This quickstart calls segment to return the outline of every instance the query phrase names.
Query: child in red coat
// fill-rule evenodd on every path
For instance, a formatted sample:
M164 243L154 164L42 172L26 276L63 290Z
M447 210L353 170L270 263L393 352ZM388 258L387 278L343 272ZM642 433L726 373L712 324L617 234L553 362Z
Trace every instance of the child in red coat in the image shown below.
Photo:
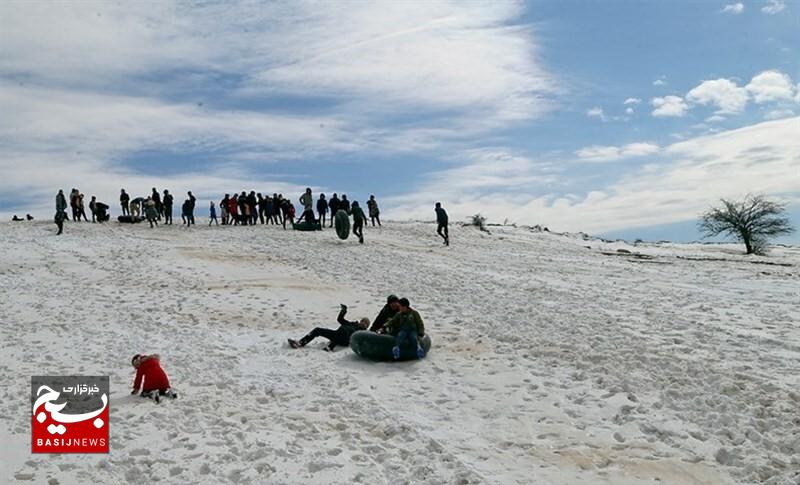
M169 379L160 364L159 354L146 355L136 354L132 359L131 364L137 371L133 387L132 394L136 394L141 386L141 396L151 398L158 402L161 396L165 396L173 398L177 398L177 393L170 388Z

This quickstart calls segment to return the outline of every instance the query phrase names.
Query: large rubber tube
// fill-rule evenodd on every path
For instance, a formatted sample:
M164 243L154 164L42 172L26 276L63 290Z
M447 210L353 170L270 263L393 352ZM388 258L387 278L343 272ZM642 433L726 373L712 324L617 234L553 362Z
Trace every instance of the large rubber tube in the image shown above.
M128 215L122 215L117 218L120 223L138 223L143 221L146 219L143 217L136 217Z
M390 335L380 334L368 331L357 331L350 337L350 348L359 356L366 359L376 361L394 361L392 353L392 349L395 345L395 337ZM415 349L401 349L400 361L414 360L418 359ZM427 332L420 343L426 354L430 351L432 343Z
M311 223L307 221L303 221L299 223L293 223L293 229L299 231L311 231L322 230L320 222Z
M335 231L340 239L345 240L349 237L350 231L350 221L349 216L346 211L342 210L338 210L334 218Z

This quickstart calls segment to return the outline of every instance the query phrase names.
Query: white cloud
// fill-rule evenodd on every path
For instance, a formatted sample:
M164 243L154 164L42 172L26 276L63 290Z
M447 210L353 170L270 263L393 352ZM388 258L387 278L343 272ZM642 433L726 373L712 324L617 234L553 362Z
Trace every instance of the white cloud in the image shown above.
M782 0L768 0L767 3L761 10L764 13L772 15L779 13L785 9L785 2Z
M598 118L603 121L607 121L607 118L605 114L603 109L599 107L594 107L588 110L587 111L587 117L594 118Z
M779 109L775 110L771 110L764 115L764 119L773 120L791 117L795 114L793 110L789 109Z
M651 143L632 143L620 147L614 146L606 146L596 145L583 148L576 151L575 153L581 161L597 162L604 161L613 161L628 158L655 154L659 152L659 146Z
M727 79L706 80L690 91L686 96L686 100L692 103L704 105L712 105L718 107L717 114L733 114L742 112L747 104L748 94L746 89L738 86L733 82Z
M742 13L744 9L743 3L739 2L740 3L730 4L726 5L721 11L723 13L728 13L732 14L737 15Z
M626 114L630 114L629 115L634 113L634 109L631 107L629 107L625 109Z
M718 115L712 115L714 116L707 117L704 121L707 123L711 123L724 121L726 118L722 116Z
M553 108L551 98L558 85L538 61L534 26L518 24L524 5L508 3L493 5L448 1L420 4L389 2L354 3L345 8L336 3L301 2L147 3L98 1L73 3L0 2L1 31L0 53L0 171L11 172L0 188L0 198L7 200L23 192L33 196L48 195L63 179L92 181L99 192L124 180L151 179L138 175L128 160L139 151L175 152L189 158L198 151L234 176L242 165L290 160L300 163L317 156L357 152L383 154L404 151L442 150L520 121L533 119ZM230 190L232 181L211 173L198 175L189 163L168 168L185 171L186 179ZM269 107L284 95L309 100L301 112ZM414 116L414 123L397 123L391 119Z
M638 105L642 100L638 98L630 97L632 98L628 98L622 103L625 105L633 104L634 105Z
M775 70L769 70L760 73L752 78L750 82L746 87L747 91L753 96L755 102L760 104L763 103L777 101L791 101L794 94L794 87L788 75Z
M454 221L479 212L492 221L512 220L521 223L546 225L554 230L600 232L665 224L696 219L698 214L721 197L739 197L747 191L781 196L788 200L800 201L800 178L785 175L800 172L800 139L796 136L800 121L798 117L768 122L675 143L661 151L662 161L657 164L649 164L634 172L629 172L611 183L585 188L582 195L562 185L564 179L558 178L546 187L551 191L544 194L525 195L519 190L478 192L474 189L449 191L445 197L440 195L443 186L452 180L448 173L439 172L436 179L416 193L405 196L387 216L432 219L432 201L442 200ZM517 177L525 177L525 170L513 174ZM411 201L426 201L422 205Z
M670 95L663 97L656 97L651 100L651 105L656 108L652 111L652 115L656 117L680 117L684 116L688 108L687 105L681 97Z
M661 79L657 79L652 83L654 87L655 86L664 86L668 84L666 80L662 78Z

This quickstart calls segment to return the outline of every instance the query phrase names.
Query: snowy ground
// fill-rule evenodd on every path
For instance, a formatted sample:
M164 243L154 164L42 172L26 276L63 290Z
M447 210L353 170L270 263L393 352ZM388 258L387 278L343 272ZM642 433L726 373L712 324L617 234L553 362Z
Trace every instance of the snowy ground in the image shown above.
M495 226L490 236L471 228L452 227L452 247L440 245L430 224L407 223L366 230L366 245L336 239L332 231L300 233L269 227L158 227L67 223L65 235L54 237L54 223L0 223L0 441L0 481L4 483L142 483L142 474L160 483L498 483L572 484L577 483L799 483L800 472L800 248L776 248L769 258L742 257L734 246L668 245L631 246ZM107 455L30 455L30 375L79 373L111 375L111 453ZM319 341L300 351L286 348L286 337L299 337L315 325L334 326L338 302L350 304L352 317L374 317L389 292L408 297L424 318L435 345L425 362L374 364L359 360L347 349L327 354ZM181 398L160 404L129 396L132 354L158 352Z

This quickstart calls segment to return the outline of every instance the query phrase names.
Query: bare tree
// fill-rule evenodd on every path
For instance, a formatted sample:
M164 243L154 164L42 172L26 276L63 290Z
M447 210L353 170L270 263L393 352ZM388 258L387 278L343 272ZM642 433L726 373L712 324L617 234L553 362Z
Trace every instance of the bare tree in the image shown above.
M745 245L747 254L764 254L769 237L793 233L794 229L785 214L786 204L767 200L763 195L755 195L749 194L741 201L732 201L721 199L723 207L714 207L702 214L698 226L704 237L712 237L722 234L731 236Z

